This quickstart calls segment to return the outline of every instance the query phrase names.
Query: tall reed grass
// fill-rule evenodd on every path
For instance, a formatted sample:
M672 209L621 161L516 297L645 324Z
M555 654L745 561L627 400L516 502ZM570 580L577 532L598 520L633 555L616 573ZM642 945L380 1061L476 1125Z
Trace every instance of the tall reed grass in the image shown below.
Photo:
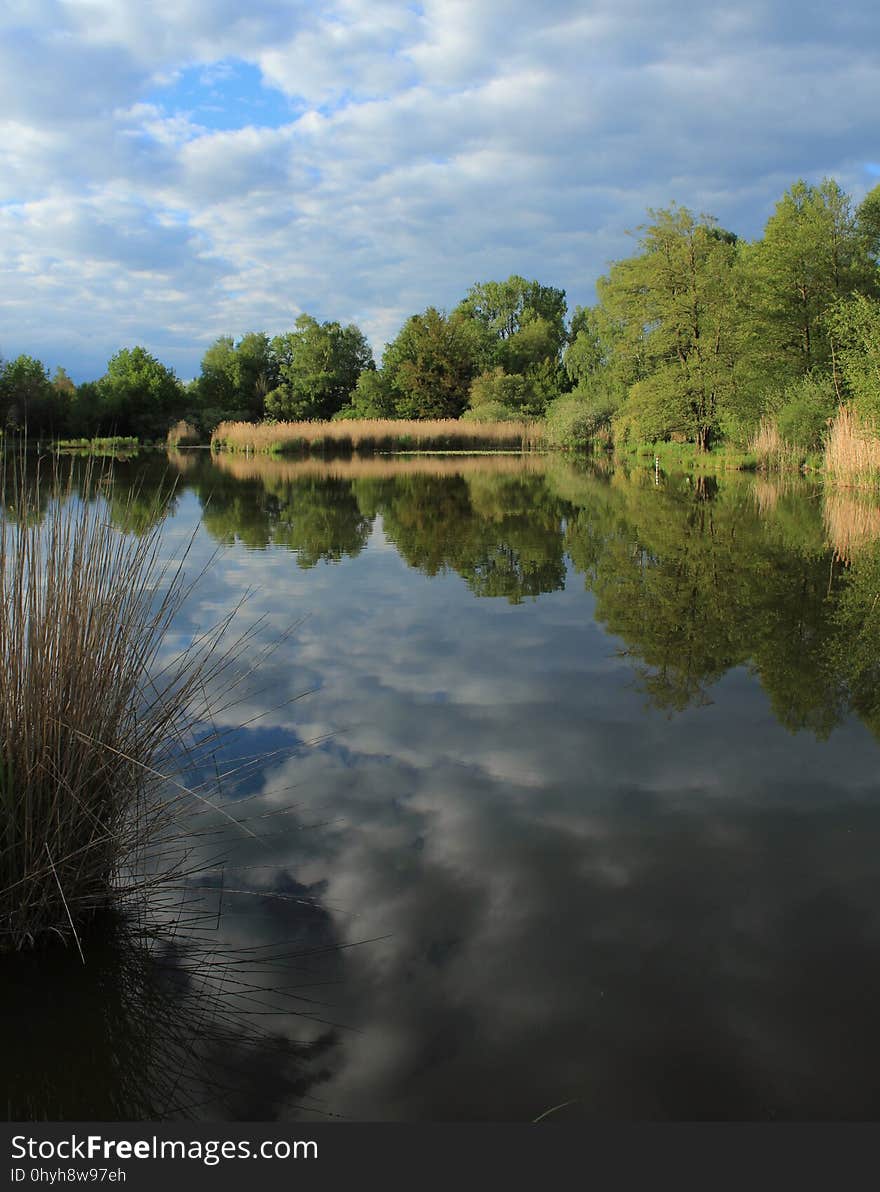
M748 450L756 458L756 466L763 471L781 471L799 467L805 454L801 447L786 440L782 435L774 418L764 417L749 441Z
M872 487L880 483L880 438L874 423L863 419L851 408L841 407L830 427L826 442L824 461L825 470L831 480L843 484Z
M183 446L194 446L202 443L202 437L197 427L182 418L168 432L166 438L166 444L171 450Z
M82 498L71 466L66 483L56 474L50 479L48 501L41 478L26 480L23 467L15 466L16 475L0 475L3 501L0 511L0 950L25 948L59 937L79 946L82 930L98 912L144 893L163 876L149 846L167 832L183 787L169 789L162 774L196 720L197 697L226 664L217 633L205 635L163 666L157 662L164 636L185 595L182 562L171 570L159 560L161 521L141 536L126 536L109 523L105 500ZM88 464L84 483L87 491L102 487Z
M540 444L540 424L527 422L501 422L469 423L454 419L436 420L387 420L343 420L336 422L291 422L268 423L222 422L213 432L211 443L212 449L260 453L303 453L326 451L369 453L385 451L394 452L436 450L531 450Z

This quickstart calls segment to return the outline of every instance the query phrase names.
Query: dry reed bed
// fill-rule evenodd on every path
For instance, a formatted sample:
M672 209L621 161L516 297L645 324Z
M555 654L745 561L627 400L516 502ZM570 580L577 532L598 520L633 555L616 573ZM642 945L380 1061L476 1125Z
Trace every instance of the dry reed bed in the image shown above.
M846 485L875 487L880 481L880 438L875 425L870 421L862 419L854 410L843 406L838 412L829 430L825 450L825 471L832 481Z
M503 422L469 423L453 419L440 420L350 420L331 422L248 423L244 422L225 422L218 425L212 435L211 446L216 450L262 453L289 453L329 450L360 452L438 450L530 450L538 445L540 432L539 424L527 422Z
M159 667L157 653L185 594L181 566L170 572L159 560L160 524L141 536L125 536L110 525L104 500L82 500L71 471L66 485L54 476L46 508L40 507L40 481L2 475L0 516L0 950L25 948L59 937L79 945L81 931L97 913L129 898L136 901L167 877L152 850L168 842L183 795L183 786L169 787L162 775L201 717L202 692L221 675L230 658L216 649L225 625L197 640L168 664ZM88 467L84 491L94 491L103 477L93 477Z
M446 457L442 456L338 458L324 461L316 458L294 459L260 456L245 457L237 453L220 453L212 457L219 470L237 479L293 482L303 477L327 477L335 479L390 478L397 476L420 475L436 477L473 474L516 475L543 472L546 466L545 457L538 455L495 455Z
M748 445L748 450L755 455L758 468L763 471L781 471L799 467L803 453L800 448L784 439L780 433L776 421L768 417L763 417Z

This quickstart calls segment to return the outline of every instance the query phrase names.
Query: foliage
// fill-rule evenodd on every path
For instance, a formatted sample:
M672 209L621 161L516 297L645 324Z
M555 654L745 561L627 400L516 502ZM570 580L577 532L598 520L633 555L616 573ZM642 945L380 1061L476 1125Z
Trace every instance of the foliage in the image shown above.
M380 419L394 417L394 397L388 378L385 373L372 368L366 368L360 374L350 400L343 408L334 415L334 419Z
M270 343L277 370L277 385L265 398L265 412L278 420L328 419L341 410L353 392L363 370L373 367L372 353L362 332L354 324L344 327L337 322L320 323L310 315L302 314L297 318L294 331L275 337Z
M839 404L832 379L828 376L820 373L811 373L788 386L784 392L777 418L779 431L784 440L807 451L813 451L821 448L827 429Z
M194 395L201 413L200 421L209 432L217 422L230 417L257 418L263 415L266 395L277 385L277 364L271 350L269 338L266 333L251 333L245 335L237 344L231 336L220 336L204 355Z
M458 418L466 407L471 382L477 371L477 339L472 321L459 311L447 316L430 306L423 314L413 316L406 322L396 338L387 348L383 358L382 368L394 397L395 414L399 417L413 419Z
M133 435L143 440L164 439L168 429L181 405L183 392L175 374L142 347L121 350L110 359L105 376L98 382L98 395L103 405L102 424L117 433Z
M547 445L568 449L584 448L610 429L612 410L602 399L594 401L579 395L570 394L560 396L548 406L545 427Z
M704 217L698 219L683 207L651 212L653 222L643 230L639 255L617 263L600 285L600 300L621 331L615 352L630 363L632 384L621 414L621 425L641 436L667 437L676 431L687 435L705 449L720 431L726 408L736 401L736 325L731 302L737 249L735 240Z
M750 257L750 304L756 364L778 377L795 378L832 362L825 313L838 299L872 284L873 269L848 196L829 178L816 187L799 180L783 197L765 226L763 238L755 245Z
M25 430L33 434L47 431L58 421L59 395L49 379L47 371L41 362L27 355L21 355L0 367L0 429Z
M849 299L839 302L830 310L827 321L832 339L837 344L836 360L855 408L864 416L880 419L880 302L863 294L858 294Z

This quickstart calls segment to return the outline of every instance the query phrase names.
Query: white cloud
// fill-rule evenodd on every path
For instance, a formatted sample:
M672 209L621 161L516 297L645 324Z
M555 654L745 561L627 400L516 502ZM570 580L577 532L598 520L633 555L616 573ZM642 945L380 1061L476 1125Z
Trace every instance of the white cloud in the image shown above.
M715 214L740 233L756 235L779 193L798 176L832 173L860 193L870 181L862 164L877 157L873 117L880 91L870 35L877 11L865 0L840 11L808 3L791 25L782 0L722 5L599 0L588 7L571 0L542 4L431 0L419 7L391 1L342 0L326 5L257 0L243 9L231 1L188 0L135 6L116 0L42 0L42 4L6 5L0 19L0 200L6 207L0 264L7 287L0 341L3 351L73 352L68 361L80 375L99 372L105 359L132 331L190 376L207 341L223 331L281 330L299 310L361 322L379 349L406 315L430 303L451 306L474 281L517 271L566 287L572 302L590 300L594 278L628 245L623 232L639 223L646 206L678 201ZM208 129L191 116L176 91L184 67L200 65L203 85L221 95L234 85L231 59L249 61L293 106L272 128ZM162 284L132 285L132 269L159 276Z

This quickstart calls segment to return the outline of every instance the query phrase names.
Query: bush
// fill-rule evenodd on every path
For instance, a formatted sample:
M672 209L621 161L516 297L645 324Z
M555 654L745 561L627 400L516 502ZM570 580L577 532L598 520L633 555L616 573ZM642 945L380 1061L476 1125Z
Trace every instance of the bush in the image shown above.
M831 378L810 374L790 386L784 391L782 404L777 415L778 430L783 439L808 451L818 450L822 444L838 404Z
M499 401L487 401L474 408L465 411L462 415L460 421L467 422L497 422L516 421L520 420L521 416L504 405Z
M607 401L602 397L591 399L575 394L560 396L549 405L546 416L545 429L547 443L551 446L567 449L587 448L595 439L609 441L612 411Z

